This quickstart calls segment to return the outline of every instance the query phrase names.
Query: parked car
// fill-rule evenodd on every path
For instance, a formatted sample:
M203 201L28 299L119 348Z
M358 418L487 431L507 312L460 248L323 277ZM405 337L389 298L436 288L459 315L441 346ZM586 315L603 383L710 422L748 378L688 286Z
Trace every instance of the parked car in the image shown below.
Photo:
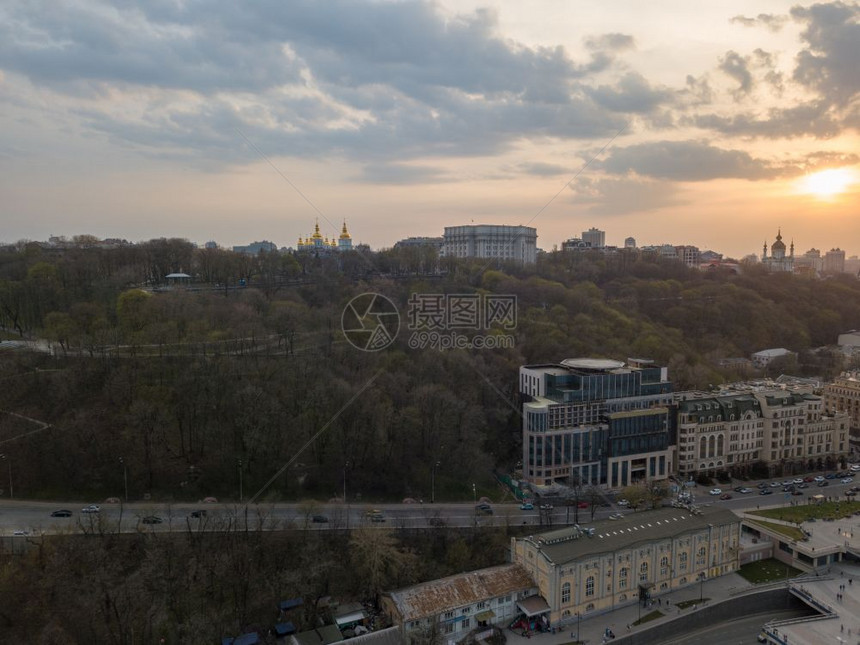
M727 500L732 499L733 496L731 494L727 493L724 493L720 495L719 499L722 500Z
M818 487L824 487L829 486L829 482L825 480L826 481L822 481L817 484Z
M815 481L815 478L810 475L803 478L805 483L811 483Z
M796 496L802 496L804 493L800 490L792 490L791 493L791 495Z
M624 515L620 513L614 513L609 516L610 521L611 520L616 520L623 519Z
M825 475L825 479L829 480L837 478L835 473L829 473Z
M719 488L714 488L710 490L710 494L715 496L720 495L722 494L722 490Z
M438 517L432 517L428 519L428 524L433 527L442 527L447 526L445 522L442 518Z
M781 486L782 484L779 482L778 482L775 481L770 483L770 487L773 488L777 488Z
M534 507L532 503L522 503L520 507L522 511L523 510L529 511L534 510Z
M629 501L625 499L621 499L616 502L617 506L625 507L629 506Z
M816 476L813 481L817 483L819 483L825 481L825 477L820 475L818 476Z
M13 533L14 536L25 536L29 535L29 532L25 530L15 530Z
M159 524L163 523L163 519L157 516L152 515L150 516L146 516L141 519L141 522L145 524Z
M69 510L65 509L60 509L52 512L50 517L71 517L73 513Z
M796 488L800 489L804 489L809 487L809 484L805 482L802 483L797 485Z
M195 519L202 518L207 516L207 510L203 509L197 509L199 510L195 510L190 513L190 517Z
M794 484L799 485L804 483L804 479L802 478L795 478L793 481Z
M846 484L851 483L854 481L852 477L844 477L844 478L840 480L842 484Z
M380 512L381 513L376 513L371 516L371 522L377 523L386 522L386 519L384 515Z
M313 515L312 518L312 522L315 523L328 523L329 521L328 517L327 516L318 514L319 515Z
M576 506L580 509L585 509L589 508L589 502L585 501L580 501Z
M483 503L475 506L476 514L481 515L493 515L493 510L489 504Z
M94 513L98 513L100 512L100 508L98 505L92 504L88 506L87 506L82 509L81 508L81 513L89 514Z
M762 489L759 494L762 495L772 495L773 493L773 491L771 489L767 488L766 489Z
M752 492L752 489L746 487L742 487L739 492L743 494L748 494Z
M856 492L852 490L845 491L845 495L850 497L856 495Z

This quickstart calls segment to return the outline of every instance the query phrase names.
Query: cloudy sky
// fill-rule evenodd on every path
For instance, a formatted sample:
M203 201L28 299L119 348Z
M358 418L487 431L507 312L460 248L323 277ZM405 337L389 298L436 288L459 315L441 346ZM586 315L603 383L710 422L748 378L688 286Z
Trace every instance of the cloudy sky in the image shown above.
M838 246L860 255L860 5L851 1L804 5L776 0L692 2L688 0L378 1L266 0L244 3L226 0L75 1L3 0L0 17L0 241L85 233L134 241L164 236L235 245L265 238L289 247L312 231L315 217L330 236L345 217L356 240L381 248L409 235L440 235L445 224L488 223L535 225L545 250L593 226L607 231L607 243L620 245L629 234L641 244L688 243L738 256L759 251L778 229L802 251Z

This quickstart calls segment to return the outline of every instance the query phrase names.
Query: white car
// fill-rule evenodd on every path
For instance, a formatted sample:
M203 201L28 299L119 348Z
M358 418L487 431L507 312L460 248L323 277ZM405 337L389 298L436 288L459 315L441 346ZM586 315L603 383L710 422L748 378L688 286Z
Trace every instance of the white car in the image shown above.
M625 507L629 506L629 501L625 499L621 499L616 502L617 506Z
M609 520L618 520L623 519L624 515L620 513L615 513L609 516Z
M819 483L825 481L825 477L820 475L814 478L814 482Z
M710 494L713 495L720 495L722 494L722 490L719 488L714 488L710 490Z
M854 481L852 477L845 477L845 478L840 479L841 483L846 484L851 483Z
M92 504L88 506L81 509L81 513L89 514L94 513L98 513L100 512L100 508L98 505Z
M29 532L25 530L15 530L13 533L14 536L28 536Z
M804 483L804 480L801 478L795 478L792 483L795 484L800 484Z

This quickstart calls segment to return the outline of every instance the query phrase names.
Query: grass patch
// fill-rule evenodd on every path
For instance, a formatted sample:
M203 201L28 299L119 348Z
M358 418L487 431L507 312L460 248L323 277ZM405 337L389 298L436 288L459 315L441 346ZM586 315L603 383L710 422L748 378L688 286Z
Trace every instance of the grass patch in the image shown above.
M676 606L681 609L685 609L693 606L705 604L710 601L710 598L703 598L701 599L695 599L683 601L675 603L675 607Z
M771 557L770 559L762 560L743 565L738 571L741 576L753 584L761 584L780 580L784 580L798 575L802 572L795 568L785 564Z
M860 511L860 502L848 501L829 501L831 502L814 503L790 507L777 508L755 511L748 511L748 514L791 522L798 524L811 519L829 519L836 520L848 517L855 513Z
M793 540L802 540L805 536L803 532L798 528L774 523L761 520L757 520L749 523L754 525L758 525L785 536Z
M659 610L655 610L647 614L640 619L630 624L636 626L649 622L665 615Z

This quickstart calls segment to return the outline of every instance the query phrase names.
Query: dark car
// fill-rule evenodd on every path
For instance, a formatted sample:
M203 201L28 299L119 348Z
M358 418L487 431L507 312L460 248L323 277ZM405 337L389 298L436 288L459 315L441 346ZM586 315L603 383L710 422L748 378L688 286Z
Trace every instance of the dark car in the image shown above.
M799 490L792 490L791 493L791 495L796 496L801 496L804 494L803 491Z
M829 482L827 481L822 481L817 484L818 487L824 487L829 486Z
M382 523L386 522L386 520L385 516L381 513L375 513L370 517L371 521L371 522L378 523Z
M200 510L195 510L190 513L190 517L193 518L202 518L207 516L207 510L203 509L198 509Z
M438 517L432 517L428 520L428 524L432 527L437 527L437 528L446 526L445 522L442 518Z
M163 523L163 519L157 516L144 516L141 521L145 524L159 524Z
M61 509L55 511L51 513L51 517L71 517L73 513L69 510L65 509Z
M829 473L825 475L825 479L829 480L837 478L835 473Z
M768 488L764 489L762 489L759 494L762 495L769 495L773 494L773 491Z
M324 515L313 515L312 518L312 522L315 523L328 523L329 521L328 517Z
M481 515L493 515L493 511L490 505L485 503L481 503L483 504L478 504L475 508L476 514Z

